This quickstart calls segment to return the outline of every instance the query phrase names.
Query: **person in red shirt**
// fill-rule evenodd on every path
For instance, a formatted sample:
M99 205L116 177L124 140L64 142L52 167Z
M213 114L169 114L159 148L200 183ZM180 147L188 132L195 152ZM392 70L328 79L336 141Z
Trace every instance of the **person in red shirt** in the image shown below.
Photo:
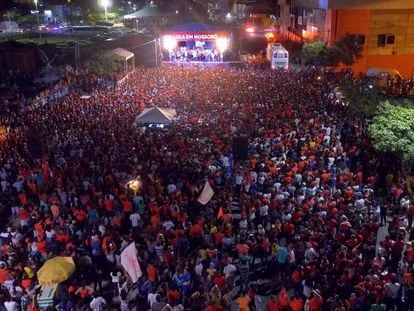
M314 290L312 293L312 298L311 298L306 301L305 307L305 309L307 305L309 311L321 311L323 303L323 300L318 291L319 290Z
M194 225L193 225L190 230L190 236L194 237L198 237L202 236L204 231L203 228L202 224L198 223Z
M28 225L28 221L30 216L29 212L22 206L21 206L18 211L18 215L20 222L20 224L22 228Z
M85 211L81 210L83 209L78 208L74 208L73 213L73 214L78 222L81 223L82 223L86 220L87 216L85 212Z
M133 213L132 212L132 207L133 207L132 203L128 200L124 200L123 202L122 200L123 212L127 214Z
M41 238L38 238L36 244L36 246L38 250L41 255L46 256L47 254L47 244L45 240Z
M223 306L222 306L218 303L214 301L209 301L207 307L206 305L205 311L220 311L224 310Z
M247 255L249 251L249 246L245 243L241 241L240 243L236 245L236 249L240 256L241 255Z
M171 286L169 290L167 292L167 296L169 304L174 305L179 302L180 298L180 292L174 287L176 286Z
M213 284L217 285L222 292L225 287L226 283L226 279L225 278L221 273L220 271L217 271L215 275L212 278L212 280Z
M303 300L299 298L300 297L295 295L292 299L290 303L290 307L291 311L302 311L304 306Z
M157 278L158 271L157 267L153 264L149 264L147 267L148 280L152 283L156 282Z
M224 235L221 231L217 231L214 235L214 239L217 246L220 246L221 245L223 241Z
M108 198L104 200L104 205L105 209L107 212L108 213L112 213L113 209L114 200L109 198Z
M267 305L268 311L279 311L278 300L277 302L277 297L273 295L271 295L270 298L266 304Z
M281 310L285 310L289 308L290 300L289 296L285 288L282 288L278 294L277 299L278 297L279 309Z
M0 267L0 284L4 284L7 279L8 279L9 271L6 266L7 265L3 264Z

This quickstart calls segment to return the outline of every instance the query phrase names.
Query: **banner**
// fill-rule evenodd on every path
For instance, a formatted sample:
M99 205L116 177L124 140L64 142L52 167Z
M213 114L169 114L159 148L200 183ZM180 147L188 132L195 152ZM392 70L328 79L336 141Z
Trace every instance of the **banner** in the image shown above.
M215 41L220 38L225 38L229 39L229 33L224 31L216 32L207 31L205 32L168 32L163 34L162 36L162 40L172 40L170 39L177 41Z
M142 271L138 261L136 251L135 242L134 242L125 248L121 254L121 264L130 277L133 283L136 283L138 280L142 275Z
M214 194L214 191L208 181L207 180L202 191L197 201L203 205L205 205L210 201Z

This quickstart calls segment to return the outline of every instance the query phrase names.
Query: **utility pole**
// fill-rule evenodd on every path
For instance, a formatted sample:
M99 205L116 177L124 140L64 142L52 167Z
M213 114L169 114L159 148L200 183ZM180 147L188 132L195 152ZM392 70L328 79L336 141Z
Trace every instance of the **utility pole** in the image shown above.
M71 0L67 0L69 13L69 20L71 27L73 24L73 16Z
M35 7L36 11L36 16L38 29L39 35L39 39L41 39L41 32L39 20L39 15L38 4L38 0L34 0Z
M154 44L155 60L156 71L157 81L157 93L161 92L160 91L159 89L160 87L160 77L159 73L158 56L158 43L157 36L154 40Z

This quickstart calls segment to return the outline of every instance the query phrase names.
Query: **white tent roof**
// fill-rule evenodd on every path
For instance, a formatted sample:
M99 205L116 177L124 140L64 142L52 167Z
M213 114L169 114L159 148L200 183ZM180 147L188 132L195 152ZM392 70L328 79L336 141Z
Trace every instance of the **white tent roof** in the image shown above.
M141 114L137 116L135 120L135 124L155 123L162 124L170 124L173 120L176 115L176 111L174 109L166 108L154 107L150 107L152 108L147 108L143 110Z
M125 19L131 19L149 17L162 17L166 15L166 13L165 13L161 10L156 5L152 4L147 6L142 9L130 14L124 16Z
M13 21L0 21L0 29L3 30L7 30L11 31L15 30L19 30L21 29L17 23Z
M117 48L113 50L113 54L114 54L119 57L127 60L135 55L131 52L122 48Z

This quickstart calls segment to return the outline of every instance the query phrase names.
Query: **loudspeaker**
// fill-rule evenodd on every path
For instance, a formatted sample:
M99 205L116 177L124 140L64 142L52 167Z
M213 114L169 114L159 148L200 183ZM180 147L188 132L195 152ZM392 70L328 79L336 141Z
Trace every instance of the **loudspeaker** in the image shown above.
M236 136L238 137L233 137L232 146L233 157L235 161L246 160L248 159L248 141L247 137L243 136Z

